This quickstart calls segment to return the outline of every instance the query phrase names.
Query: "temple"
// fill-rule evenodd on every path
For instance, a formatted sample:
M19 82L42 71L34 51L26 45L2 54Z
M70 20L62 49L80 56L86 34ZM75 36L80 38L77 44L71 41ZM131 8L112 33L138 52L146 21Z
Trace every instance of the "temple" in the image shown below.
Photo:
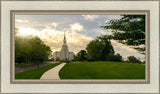
M73 57L74 53L73 52L69 52L66 40L65 31L64 33L64 37L63 44L61 50L62 51L55 51L54 54L54 60L57 61L57 59L62 60L70 60L70 61L74 59L74 55Z

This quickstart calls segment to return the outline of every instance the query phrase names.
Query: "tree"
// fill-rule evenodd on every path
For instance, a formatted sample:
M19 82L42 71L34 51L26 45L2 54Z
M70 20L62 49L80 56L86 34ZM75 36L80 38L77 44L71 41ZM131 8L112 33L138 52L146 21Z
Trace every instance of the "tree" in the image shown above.
M78 52L77 55L73 56L75 57L75 60L80 61L88 60L87 59L87 52L84 50L82 50Z
M129 45L133 45L135 46L143 44L145 44L145 15L121 15L123 16L122 18L117 20L117 19L110 20L105 26L101 26L102 28L107 29L111 29L113 33L113 34L112 38L116 40L119 40L119 42Z
M113 46L112 46L110 41L111 37L112 36L106 35L103 35L99 36L96 38L104 42L105 46L104 47L102 50L103 50L102 53L102 57L101 55L102 59L102 60L106 60L107 56L110 55L114 55L114 51Z
M138 63L138 64L142 63L140 60L133 56L128 56L127 58L129 63Z
M105 46L103 42L98 40L98 39L91 41L87 46L86 51L87 49L88 54L87 55L87 59L90 60L95 60L93 61L101 60L101 58L103 50L101 49L104 49L104 45Z
M106 60L106 57L109 55L113 55L114 54L114 50L112 45L111 44L110 40L109 40L108 36L100 36L98 37L94 40L89 43L86 48L87 52L87 59L90 60L96 60L94 61L101 60Z
M24 37L19 36L15 36L15 59L17 63L25 63L34 62L35 65L37 62L37 66L39 66L39 63L45 61L49 59L48 57L50 56L52 51L51 51L50 47L45 44L41 41L39 37L27 36L22 36Z
M119 53L115 55L108 55L106 59L108 61L117 61L121 62L122 61L122 57Z

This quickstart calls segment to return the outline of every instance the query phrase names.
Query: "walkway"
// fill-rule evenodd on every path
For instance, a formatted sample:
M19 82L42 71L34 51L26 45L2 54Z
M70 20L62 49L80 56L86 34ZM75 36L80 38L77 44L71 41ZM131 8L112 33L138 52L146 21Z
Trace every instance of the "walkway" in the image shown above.
M41 80L46 79L61 79L59 77L59 73L60 69L67 63L63 63L47 71L42 75L40 79L43 79Z

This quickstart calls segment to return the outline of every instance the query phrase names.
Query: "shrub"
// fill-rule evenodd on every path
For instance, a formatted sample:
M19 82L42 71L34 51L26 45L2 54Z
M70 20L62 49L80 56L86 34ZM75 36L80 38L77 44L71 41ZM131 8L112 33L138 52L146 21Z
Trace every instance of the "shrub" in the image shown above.
M56 61L59 61L59 57L56 57Z
M71 63L71 61L70 60L66 60L63 62L67 63Z
M106 57L106 60L109 61L120 61L121 62L122 60L122 56L119 54L115 54L117 55L110 55Z
M71 63L71 61L67 60L59 60L59 63Z
M140 60L133 56L128 56L127 58L129 63L136 63L140 64L142 62Z

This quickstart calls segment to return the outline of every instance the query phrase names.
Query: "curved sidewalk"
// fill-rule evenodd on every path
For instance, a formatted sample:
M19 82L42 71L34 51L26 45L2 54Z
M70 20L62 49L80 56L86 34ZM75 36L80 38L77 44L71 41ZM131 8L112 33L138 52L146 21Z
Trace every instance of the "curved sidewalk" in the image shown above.
M40 79L43 79L41 80L46 79L61 79L59 77L59 73L60 69L67 63L63 63L47 71L42 75Z

